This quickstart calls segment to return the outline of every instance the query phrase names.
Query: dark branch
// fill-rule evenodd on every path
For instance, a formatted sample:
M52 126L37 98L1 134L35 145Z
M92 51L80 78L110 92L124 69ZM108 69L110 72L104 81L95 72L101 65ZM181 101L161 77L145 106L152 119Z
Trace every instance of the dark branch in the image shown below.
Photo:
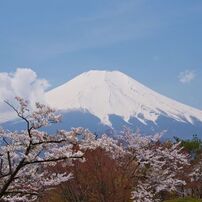
M46 144L54 144L54 143L58 144L63 142L67 142L67 140L63 139L61 140L56 140L44 141L33 143L32 144L33 146L37 145Z
M4 142L8 145L9 145L9 144L5 138L4 137L2 138Z
M11 161L10 152L8 150L7 155L9 167L9 173L12 173L12 165Z
M30 127L30 123L28 119L27 118L22 115L24 114L22 114L12 105L7 101L4 101L7 105L11 107L17 114L18 117L22 119L26 122L28 134L31 139L31 133L32 127Z
M64 157L49 159L39 160L28 162L24 162L24 165L32 164L45 163L51 162L55 162L63 160L72 159L77 159L81 158L82 160L83 156L73 156L71 157Z

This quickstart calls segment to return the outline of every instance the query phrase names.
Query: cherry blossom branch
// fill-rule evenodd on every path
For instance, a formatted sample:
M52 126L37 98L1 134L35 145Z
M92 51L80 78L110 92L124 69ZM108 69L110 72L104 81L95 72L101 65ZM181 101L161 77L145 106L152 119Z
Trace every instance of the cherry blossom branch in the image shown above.
M19 194L26 195L32 195L37 196L40 194L36 192L32 192L20 191L9 191L4 193L6 194L5 195Z
M29 162L24 162L24 164L22 165L26 166L24 165L34 164L38 164L51 162L55 162L69 159L81 159L85 157L82 155L80 156L73 156L67 157L53 158L51 159L37 160Z
M10 152L8 150L7 155L9 168L9 173L12 173L12 165L11 161Z
M17 116L25 121L27 125L27 130L30 137L31 139L31 134L32 126L30 129L30 123L27 118L23 116L23 112L21 115L20 113L14 106L7 101L5 100L4 102L14 110L17 114Z
M25 130L19 133L0 130L0 140L2 145L0 148L0 199L13 201L18 200L22 195L23 201L27 198L28 201L37 192L49 187L54 186L62 182L69 180L71 176L65 172L61 174L53 175L51 172L44 170L50 166L54 166L56 162L63 161L68 164L74 160L83 159L83 152L80 151L79 143L77 135L75 131L69 132L63 131L53 137L50 136L46 133L35 129L37 129L46 126L50 123L56 123L60 120L60 116L55 114L54 110L42 104L36 103L36 110L32 112L28 107L28 103L21 98L16 98L19 104L19 110L7 101L4 102L16 112L18 117L26 122L26 126ZM86 132L86 139L92 136ZM88 145L84 145L83 149L87 149ZM26 187L22 192L22 187ZM4 170L7 172L2 172Z

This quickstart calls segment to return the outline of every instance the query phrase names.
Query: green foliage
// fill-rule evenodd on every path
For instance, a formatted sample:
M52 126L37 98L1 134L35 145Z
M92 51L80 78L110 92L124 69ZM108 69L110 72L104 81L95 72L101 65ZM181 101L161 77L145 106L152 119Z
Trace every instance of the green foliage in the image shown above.
M181 142L181 146L191 154L197 155L198 154L202 152L202 140L198 138L198 136L197 135L193 135L193 138L191 139L185 140L175 137L173 138L177 141L175 142Z
M179 199L175 199L164 201L165 202L202 202L202 200L198 199L190 198L177 198Z

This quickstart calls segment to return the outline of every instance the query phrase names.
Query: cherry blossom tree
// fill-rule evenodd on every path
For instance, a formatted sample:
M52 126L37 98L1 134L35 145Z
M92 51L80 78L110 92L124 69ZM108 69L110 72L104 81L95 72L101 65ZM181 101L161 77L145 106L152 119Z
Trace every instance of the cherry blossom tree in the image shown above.
M189 172L188 177L186 174L187 181L187 185L184 194L189 196L189 195L193 196L191 197L202 198L202 153L197 156L197 158L192 163L190 167L190 174Z
M161 143L160 140L161 135L147 136L143 136L138 133L134 134L127 130L124 131L123 138L118 141L104 134L100 138L96 138L94 134L87 130L82 128L77 128L70 131L61 130L52 136L42 130L50 124L60 122L61 116L56 114L54 110L47 106L36 102L35 110L30 110L28 102L21 98L17 97L18 106L16 107L8 102L6 102L17 114L20 119L25 122L26 130L18 131L9 131L1 129L0 134L0 200L7 201L33 201L37 199L40 193L47 189L52 188L61 183L68 181L73 177L71 173L67 172L65 169L60 172L51 172L50 168L59 163L64 165L64 167L73 165L75 160L83 162L85 161L84 155L87 150L93 150L100 148L106 151L110 157L120 163L126 172L128 177L133 179L134 188L132 194L132 198L134 202L153 202L161 200L161 192L178 191L177 187L185 183L184 181L177 178L183 170L183 166L188 164L188 155L184 153L179 143Z
M24 121L26 128L25 130L12 132L1 129L0 132L0 142L1 146L0 151L0 199L7 201L32 201L36 200L40 192L43 192L45 189L54 187L63 182L70 180L73 176L69 173L64 172L60 173L54 173L50 172L50 167L55 165L60 162L65 166L74 164L74 160L85 161L84 154L86 150L93 150L99 147L110 153L110 156L115 159L124 154L123 148L117 144L118 142L104 134L98 140L95 135L86 129L80 128L76 128L69 132L64 130L60 130L54 135L50 135L42 130L42 129L50 124L59 122L61 120L61 116L56 114L56 111L47 106L36 102L35 110L31 110L27 101L19 97L15 97L18 103L18 107L15 107L7 101L6 102L17 114L20 119Z
M83 160L83 152L77 147L78 141L78 135L84 135L83 140L87 142L89 137L86 135L85 130L73 130L69 132L64 131L60 131L55 135L50 136L45 132L40 129L52 123L60 122L61 116L56 114L54 110L42 104L36 103L34 112L30 110L28 102L21 98L17 97L18 107L15 107L6 101L7 104L17 113L18 117L24 121L26 125L26 130L12 132L1 129L0 134L0 200L7 201L34 201L38 196L40 191L69 180L73 176L69 173L49 173L47 168L56 164L56 162L62 161L66 164L71 164L75 159Z
M161 134L157 134L153 136L143 136L138 133L132 134L128 129L124 133L124 140L127 144L127 148L129 151L133 160L137 162L135 168L133 175L135 182L134 190L132 193L132 199L136 202L148 202L161 201L161 193L166 192L178 191L177 187L185 183L185 182L177 178L178 174L183 171L183 166L188 165L188 154L182 152L182 147L180 147L180 143L171 143L173 142L165 143L160 143Z

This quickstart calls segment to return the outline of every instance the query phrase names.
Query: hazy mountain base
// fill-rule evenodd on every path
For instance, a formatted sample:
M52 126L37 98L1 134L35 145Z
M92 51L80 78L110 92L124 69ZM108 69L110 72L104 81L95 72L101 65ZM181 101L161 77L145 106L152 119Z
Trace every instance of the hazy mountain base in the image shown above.
M152 135L159 132L165 131L163 138L169 139L175 136L185 139L192 138L193 134L197 134L199 138L202 138L202 122L193 119L193 125L189 123L185 122L180 122L165 116L160 116L156 122L156 124L150 121L146 121L143 123L136 118L130 118L129 122L124 121L122 117L115 115L109 115L109 119L112 124L112 127L105 125L101 123L99 118L87 112L75 111L68 112L62 113L63 117L62 122L57 124L57 126L53 125L46 129L50 134L54 134L58 130L63 129L70 130L71 128L82 127L87 128L98 135L101 134L106 133L110 136L115 136L119 134L123 129L125 127L129 128L133 131L140 130L142 134L147 135ZM24 129L24 123L17 121L11 121L0 125L4 128L11 130L20 130Z

